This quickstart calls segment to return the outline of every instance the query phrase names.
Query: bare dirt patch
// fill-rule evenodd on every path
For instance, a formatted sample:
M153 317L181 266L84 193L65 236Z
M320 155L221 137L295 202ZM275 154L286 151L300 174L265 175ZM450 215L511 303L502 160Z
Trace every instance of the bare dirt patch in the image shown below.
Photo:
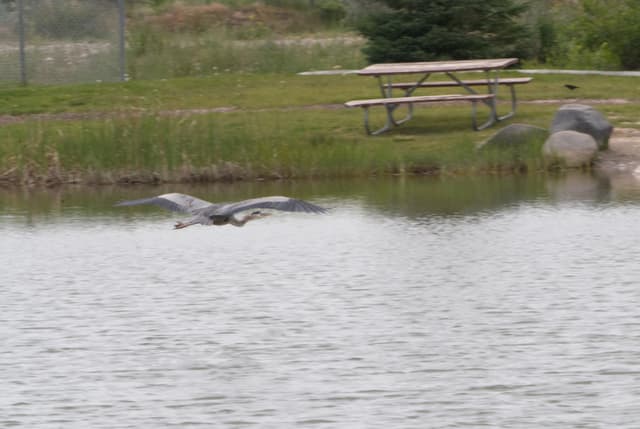
M278 33L285 33L288 29L296 27L297 23L303 21L301 13L293 10L256 3L233 8L220 3L215 2L207 5L192 5L176 4L162 14L156 15L150 15L144 18L144 23L161 30L168 30L174 32L203 32L222 24L228 27L248 27L265 26Z
M640 130L633 128L615 128L609 141L609 146L608 150L602 151L599 155L596 161L596 168L600 171L609 175L628 174L635 174L640 165Z
M519 101L519 103L528 104L568 104L572 103L589 104L611 104L615 105L628 104L633 102L632 100L624 99L579 99L547 99L541 100Z

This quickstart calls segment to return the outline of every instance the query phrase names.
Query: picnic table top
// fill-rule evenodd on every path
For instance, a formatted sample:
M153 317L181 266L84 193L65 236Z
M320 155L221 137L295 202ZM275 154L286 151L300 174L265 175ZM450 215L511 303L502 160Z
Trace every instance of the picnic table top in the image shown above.
M484 71L504 68L518 62L518 58L501 58L497 59L460 60L448 61L415 62L399 63L388 63L372 64L365 68L358 71L356 74L372 76L402 74L424 73L445 72L474 71L479 70Z

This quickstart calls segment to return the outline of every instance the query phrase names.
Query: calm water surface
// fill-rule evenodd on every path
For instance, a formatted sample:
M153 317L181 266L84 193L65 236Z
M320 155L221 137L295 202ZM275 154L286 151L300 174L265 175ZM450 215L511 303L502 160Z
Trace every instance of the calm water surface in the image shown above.
M0 191L0 427L39 428L164 428L168 427L285 428L637 428L640 421L640 182L607 180L578 176L548 179L373 180L341 183L253 184L192 188L131 188L18 192ZM295 195L332 208L328 215L278 214L240 228L197 226L178 231L170 229L179 216L151 208L114 209L113 202L176 190L220 201L272 194Z

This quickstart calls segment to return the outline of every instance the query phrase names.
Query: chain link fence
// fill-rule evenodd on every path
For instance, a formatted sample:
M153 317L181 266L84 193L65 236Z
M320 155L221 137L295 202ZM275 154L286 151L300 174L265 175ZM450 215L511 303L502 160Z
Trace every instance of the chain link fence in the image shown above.
M125 80L124 8L124 0L0 0L0 82L53 84Z

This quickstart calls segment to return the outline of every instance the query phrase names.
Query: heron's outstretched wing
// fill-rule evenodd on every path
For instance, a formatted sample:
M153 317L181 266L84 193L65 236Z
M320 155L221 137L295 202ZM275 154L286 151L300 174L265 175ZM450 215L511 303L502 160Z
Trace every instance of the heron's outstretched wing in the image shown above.
M305 201L297 199L281 196L269 196L241 201L236 203L225 204L205 211L207 215L211 214L228 216L242 211L256 209L271 209L284 211L297 212L324 213L327 209Z
M169 193L154 197L120 202L115 206L130 206L148 204L154 205L173 211L194 214L199 213L203 208L216 207L212 203L199 199L189 195L178 193Z

